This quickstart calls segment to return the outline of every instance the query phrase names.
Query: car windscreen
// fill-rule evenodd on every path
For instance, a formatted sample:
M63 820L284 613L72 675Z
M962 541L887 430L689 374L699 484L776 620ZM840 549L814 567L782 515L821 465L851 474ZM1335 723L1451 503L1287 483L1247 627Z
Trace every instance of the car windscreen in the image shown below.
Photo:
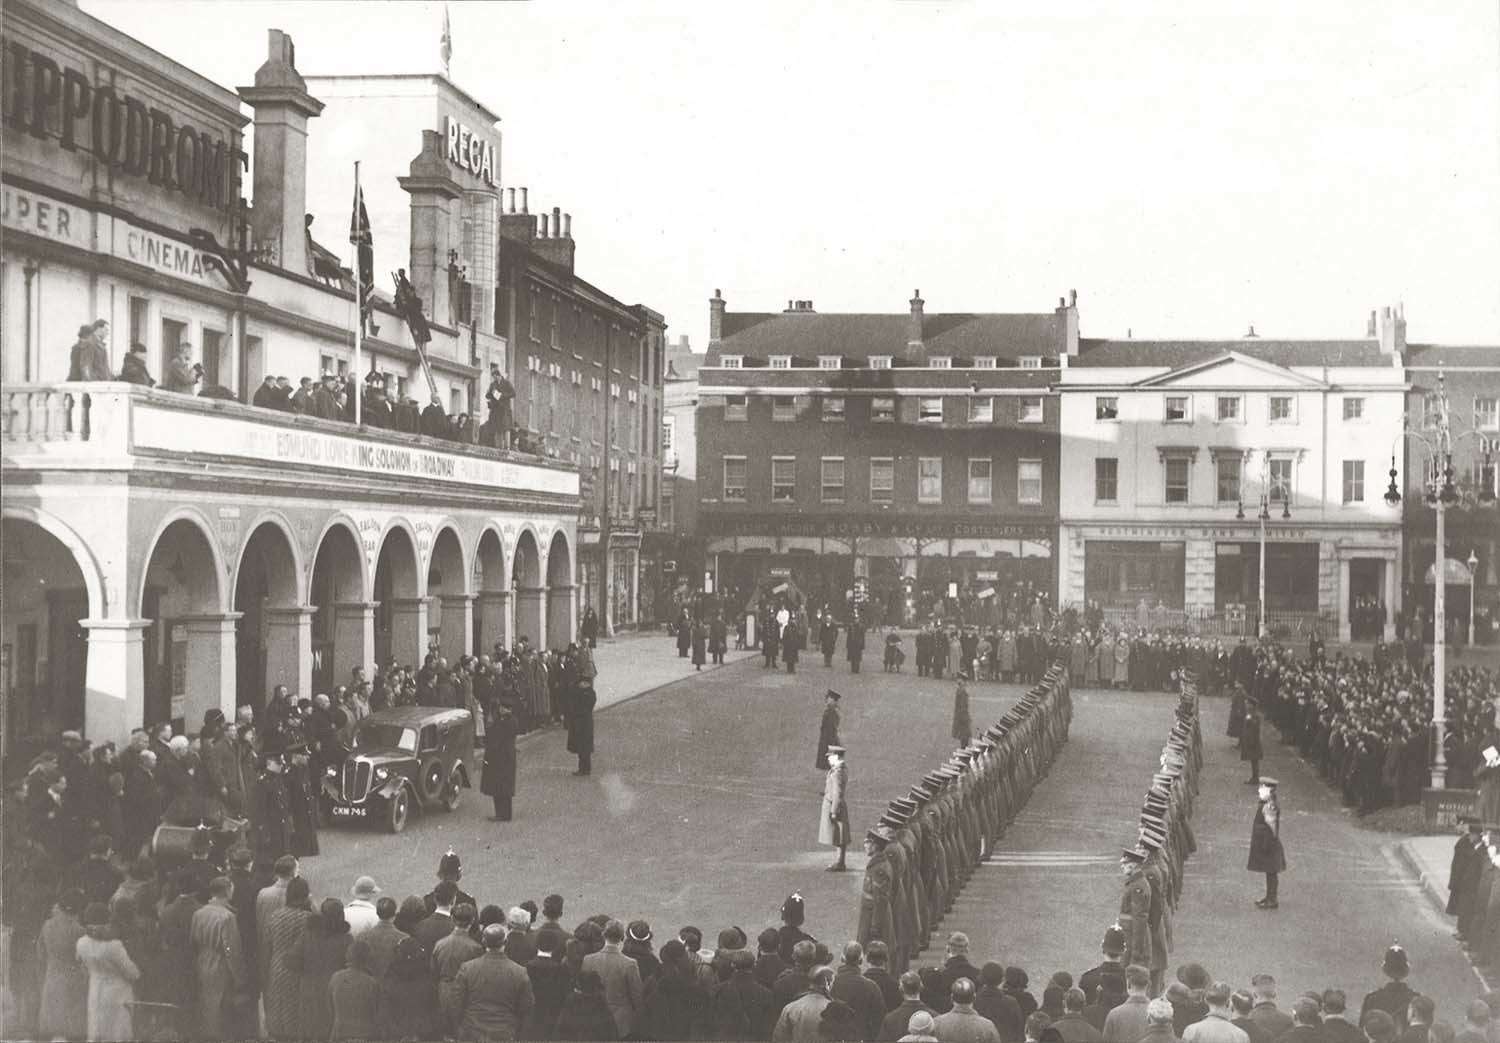
M404 751L415 753L417 745L417 734L414 728L380 722L367 722L360 725L357 730L355 742L357 748L398 748Z

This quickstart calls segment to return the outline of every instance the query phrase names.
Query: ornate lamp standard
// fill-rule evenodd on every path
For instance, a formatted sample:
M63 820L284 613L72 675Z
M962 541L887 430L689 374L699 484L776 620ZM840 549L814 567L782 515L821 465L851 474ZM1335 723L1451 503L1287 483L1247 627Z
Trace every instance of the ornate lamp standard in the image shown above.
M1270 454L1262 452L1260 509L1258 517L1259 525L1258 608L1257 634L1259 639L1265 639L1269 632L1266 602L1266 559L1267 525L1270 520L1270 506L1275 492L1270 483L1269 470ZM1290 520L1290 489L1283 489L1280 497L1283 508L1281 516L1283 520ZM1243 480L1240 486L1240 497L1235 518L1241 521L1245 519L1243 488Z
M1461 503L1463 495L1454 480L1453 444L1465 438L1482 438L1481 434L1472 428L1454 434L1450 422L1450 407L1443 374L1439 369L1435 416L1431 436L1405 429L1397 440L1413 439L1426 448L1433 463L1423 481L1425 501L1435 511L1435 560L1433 686L1434 753L1431 768L1431 788L1444 789L1446 780L1446 710L1445 687L1446 633L1445 575L1446 545L1445 517L1447 510ZM1481 505L1491 506L1496 500L1494 463L1486 445L1477 490L1468 490ZM1393 447L1390 480L1384 499L1389 507L1398 508L1403 500L1397 484L1398 471Z
M1469 570L1469 607L1467 637L1467 647L1472 649L1474 642L1474 617L1475 581L1477 572L1478 560L1475 552L1472 548L1466 563Z

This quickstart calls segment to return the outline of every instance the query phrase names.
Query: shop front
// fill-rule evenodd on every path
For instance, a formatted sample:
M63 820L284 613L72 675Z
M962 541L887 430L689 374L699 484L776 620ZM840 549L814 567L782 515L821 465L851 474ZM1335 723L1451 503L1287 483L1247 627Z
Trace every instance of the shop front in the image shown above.
M812 606L831 605L839 615L857 608L876 625L912 626L934 618L993 626L1012 619L1030 618L1038 597L1050 609L1055 582L1054 559L1055 531L1044 525L951 519L855 518L754 518L739 515L703 516L709 530L708 566L728 598L743 606L785 584L780 596L791 594Z

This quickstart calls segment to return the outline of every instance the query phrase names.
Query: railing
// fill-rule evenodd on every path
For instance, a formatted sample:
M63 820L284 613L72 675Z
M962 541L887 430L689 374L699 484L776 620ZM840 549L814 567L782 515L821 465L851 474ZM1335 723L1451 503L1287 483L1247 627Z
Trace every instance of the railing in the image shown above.
M0 403L0 440L21 442L84 441L88 436L89 396L80 390L58 386L24 385L5 388Z

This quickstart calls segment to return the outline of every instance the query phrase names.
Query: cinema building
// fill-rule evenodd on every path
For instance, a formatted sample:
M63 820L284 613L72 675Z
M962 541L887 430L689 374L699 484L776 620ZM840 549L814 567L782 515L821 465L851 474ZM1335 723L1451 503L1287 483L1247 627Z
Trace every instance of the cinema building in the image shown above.
M453 656L525 633L534 643L563 644L574 635L578 469L552 460L250 405L264 374L299 376L353 364L354 295L336 259L347 254L347 210L332 220L325 250L306 231L306 138L319 132L321 105L298 73L290 39L272 30L267 61L236 95L67 4L14 1L4 7L4 247L0 262L4 571L0 663L7 753L72 726L97 741L123 738L131 727L172 719L196 731L207 709L259 704L278 682L303 695L324 690L378 661L418 662L431 646ZM119 374L129 344L144 344L147 369L160 380L165 360L184 343L218 398L108 380L68 381L79 326L105 320L109 372ZM423 302L433 321L428 353L439 396L468 395L493 344L436 307L430 279ZM418 273L439 248L430 202L465 198L422 134L409 141L410 270ZM365 345L377 368L426 388L418 354L401 317L377 301L378 334ZM255 155L245 157L243 102L253 110ZM254 210L242 207L246 179L254 181Z

